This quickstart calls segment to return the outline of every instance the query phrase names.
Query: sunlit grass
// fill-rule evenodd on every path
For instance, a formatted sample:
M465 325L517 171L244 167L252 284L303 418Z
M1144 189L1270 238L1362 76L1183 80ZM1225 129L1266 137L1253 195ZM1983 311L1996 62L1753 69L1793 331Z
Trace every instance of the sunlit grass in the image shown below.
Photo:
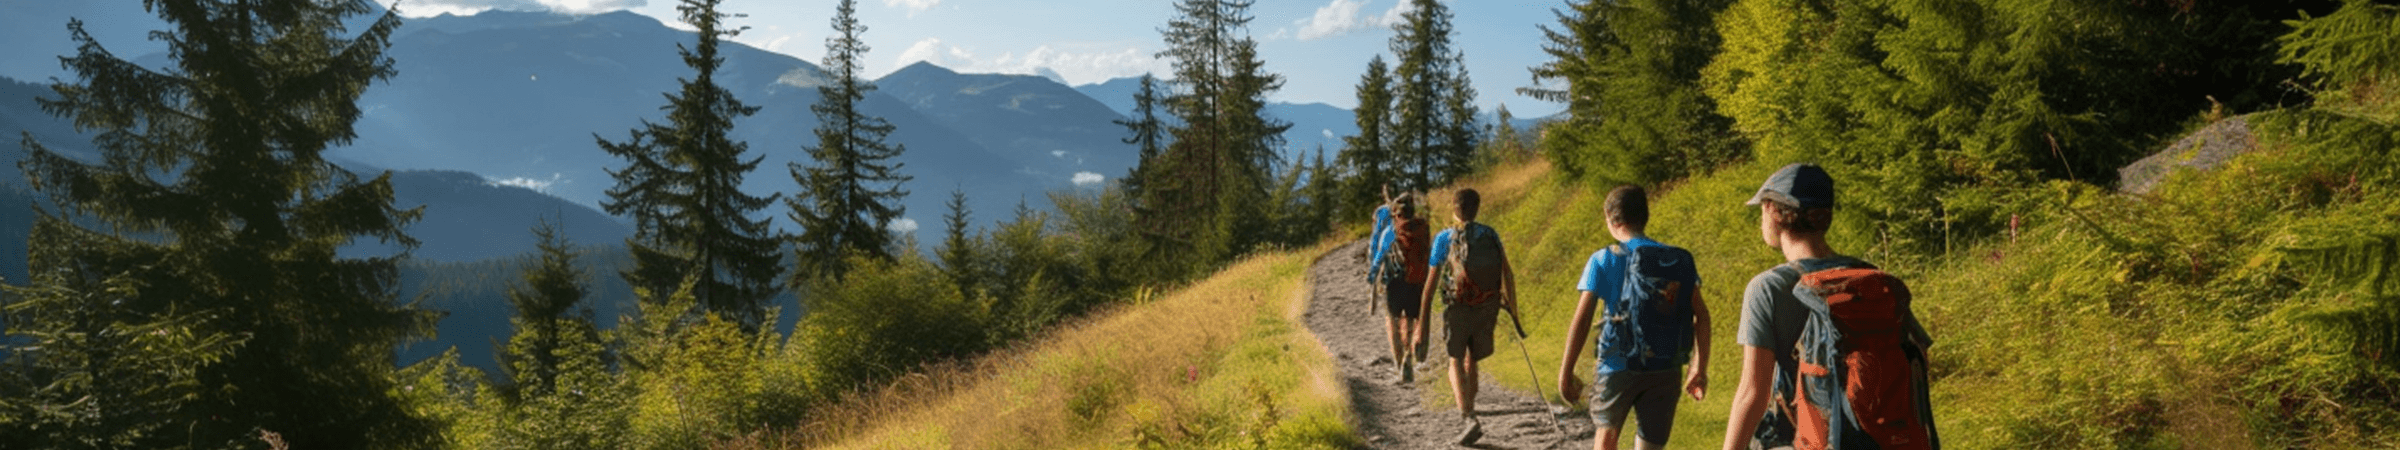
M901 381L923 385L855 400L816 422L829 438L823 448L1114 448L1150 444L1209 446L1265 443L1279 448L1350 447L1358 443L1343 420L1344 395L1335 380L1334 367L1315 338L1299 325L1307 294L1306 269L1335 242L1313 248L1269 253L1252 257L1192 286L1122 307L972 365L953 366Z

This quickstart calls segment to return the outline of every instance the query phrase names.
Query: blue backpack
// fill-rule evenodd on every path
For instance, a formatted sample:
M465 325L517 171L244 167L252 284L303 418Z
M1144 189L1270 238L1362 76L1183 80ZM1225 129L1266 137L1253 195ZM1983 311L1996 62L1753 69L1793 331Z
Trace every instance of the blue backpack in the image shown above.
M1610 305L1605 320L1611 325L1602 337L1601 356L1624 356L1629 370L1646 371L1677 369L1688 362L1692 337L1693 303L1699 279L1691 254L1686 250L1666 245L1644 246L1628 251L1621 245L1614 245L1608 250L1625 262L1626 272L1617 303Z

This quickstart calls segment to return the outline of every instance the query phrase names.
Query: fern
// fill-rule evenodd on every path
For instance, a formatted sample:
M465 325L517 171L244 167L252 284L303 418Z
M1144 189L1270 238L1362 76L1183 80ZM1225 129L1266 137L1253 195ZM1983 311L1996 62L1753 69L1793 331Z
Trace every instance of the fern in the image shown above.
M2331 287L2343 292L2342 296L2363 297L2363 301L2329 308L2301 318L2307 323L2329 334L2348 338L2360 354L2386 367L2400 369L2400 289L2394 289L2394 273L2400 270L2400 231L2386 231L2378 233L2352 235L2328 243L2279 249L2288 266L2316 285Z

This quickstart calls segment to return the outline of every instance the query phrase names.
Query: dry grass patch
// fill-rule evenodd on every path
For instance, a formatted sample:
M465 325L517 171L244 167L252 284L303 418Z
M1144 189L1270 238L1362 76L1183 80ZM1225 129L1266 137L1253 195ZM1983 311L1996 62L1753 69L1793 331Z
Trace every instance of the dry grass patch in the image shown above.
M1185 289L1130 305L1055 331L1047 338L973 362L939 367L835 406L803 429L817 442L765 437L729 443L726 447L943 448L961 449L1171 447L1263 444L1275 447L1349 447L1358 443L1341 418L1341 395L1331 361L1297 320L1309 290L1304 276L1309 265L1337 244L1329 242L1310 249L1275 252L1252 257Z

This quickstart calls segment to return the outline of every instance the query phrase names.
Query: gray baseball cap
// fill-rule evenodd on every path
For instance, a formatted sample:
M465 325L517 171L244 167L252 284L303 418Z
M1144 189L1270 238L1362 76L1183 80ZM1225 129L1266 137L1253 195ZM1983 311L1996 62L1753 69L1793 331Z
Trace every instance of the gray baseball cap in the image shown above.
M1796 163L1785 166L1771 175L1746 204L1758 205L1765 199L1788 205L1793 205L1803 208L1833 208L1836 204L1834 181L1827 172L1818 165L1806 163Z

